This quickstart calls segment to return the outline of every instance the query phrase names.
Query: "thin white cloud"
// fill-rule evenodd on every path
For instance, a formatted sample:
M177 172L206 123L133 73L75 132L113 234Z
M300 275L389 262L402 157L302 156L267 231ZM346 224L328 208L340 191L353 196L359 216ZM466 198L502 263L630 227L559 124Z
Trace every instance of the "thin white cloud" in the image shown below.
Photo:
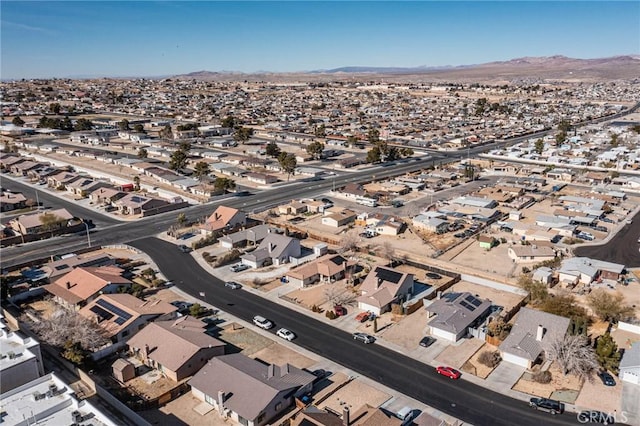
M42 33L52 35L56 34L56 32L42 27L33 26L25 24L14 22L2 20L0 22L2 26L5 26L9 28L13 28L22 30Z

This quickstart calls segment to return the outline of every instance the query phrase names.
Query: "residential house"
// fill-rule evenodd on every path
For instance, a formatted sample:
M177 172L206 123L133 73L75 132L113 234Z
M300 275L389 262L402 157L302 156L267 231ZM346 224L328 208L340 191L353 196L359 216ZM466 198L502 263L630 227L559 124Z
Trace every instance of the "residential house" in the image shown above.
M416 216L412 219L412 224L414 228L423 230L428 232L432 232L438 234L446 233L449 229L449 222L443 219L420 214Z
M443 295L432 303L425 307L429 318L435 315L435 318L430 319L428 323L431 334L451 342L456 342L468 334L470 328L478 328L485 320L490 315L492 302L490 300L478 298L468 292L461 293L448 293Z
M65 256L57 260L52 261L43 265L38 269L51 283L59 277L69 272L73 269L79 267L94 267L116 265L116 259L108 254L83 254L79 255Z
M304 203L298 201L292 200L290 203L283 205L278 206L278 213L281 215L295 215L303 213L307 211L307 205Z
M112 187L102 187L95 190L90 193L89 198L92 203L99 205L111 205L118 200L126 195L126 192L117 189Z
M257 183L262 185L266 185L274 183L278 181L278 177L273 175L262 173L248 173L246 176L247 180L251 182Z
M367 195L367 192L363 188L362 184L350 183L341 188L340 192L344 197L349 198L355 199L359 197L363 197Z
M213 357L224 355L225 347L224 343L206 334L206 323L202 321L189 316L184 316L175 320L167 321L157 321L150 323L128 341L128 346L135 356L145 364L160 371L170 379L177 382L195 374Z
M120 294L103 294L89 303L79 311L81 315L96 322L104 331L106 336L115 344L119 343L134 335L151 321L156 320L171 320L176 318L178 308L167 302L158 299L152 300L142 300L130 294L122 293Z
M376 266L367 276L360 287L361 294L357 299L359 309L370 311L377 315L390 310L392 303L401 303L408 299L414 292L414 278L413 274L400 272L392 268L381 266Z
M624 265L601 261L584 257L577 257L563 260L560 268L558 271L560 283L574 284L581 283L587 285L596 280L605 280L618 281L624 269Z
M291 421L291 426L400 426L404 423L392 412L378 407L374 407L366 403L352 413L348 406L343 406L341 416L336 412L318 408L315 406L309 406L302 411ZM436 425L441 426L438 422Z
M478 236L478 241L480 248L487 249L485 250L490 250L495 244L496 246L496 239L492 236L484 234L482 234Z
M10 168L13 175L20 176L27 176L30 171L39 169L45 167L43 164L35 161L25 160L27 161L23 161L13 164Z
M43 232L52 232L67 227L69 222L74 219L74 216L69 213L65 208L60 209L45 211L27 215L21 215L16 218L10 220L10 224L12 229L24 235L33 234L37 234ZM47 218L52 217L56 219L56 223L49 223Z
M240 353L214 357L188 382L194 395L198 399L211 405L219 414L245 426L260 426L268 424L272 419L285 412L294 404L294 399L311 391L315 376L289 364L278 366L271 364L267 365Z
M109 182L101 180L96 180L89 178L82 178L70 183L66 187L67 191L77 196L86 197L93 192L98 189L103 188L108 188L112 186Z
M44 369L42 356L39 342L35 339L24 336L21 332L13 332L6 327L4 323L0 320L0 350L2 357L0 360L0 374L2 378L0 382L0 393L4 393L23 385L44 375Z
M552 247L541 245L513 245L508 248L508 255L512 260L512 261L517 263L530 262L542 262L555 259L556 255L556 251Z
M503 360L526 368L530 368L544 357L545 352L554 339L563 337L566 333L570 323L570 319L565 317L552 314L524 307L519 310L511 331L505 340L500 344L499 349Z
M400 218L396 216L378 213L374 213L372 214L367 214L366 222L366 226L375 230L379 235L398 235L404 231L406 225L404 223Z
M305 287L320 282L324 282L331 283L345 278L347 274L353 270L354 263L349 261L340 255L327 254L311 262L288 271L287 276L288 282L301 287Z
M269 234L270 230L269 225L263 224L248 228L239 230L239 231L222 236L218 240L221 246L228 249L250 245L254 245L258 244Z
M350 223L354 221L357 215L355 212L349 209L345 209L338 207L327 209L324 211L324 215L321 220L321 223L326 226L337 227L345 226Z
M300 241L298 239L275 233L269 233L255 250L245 254L241 258L243 263L255 268L270 265L281 265L289 262L291 257L296 258L300 257L301 253Z
M134 193L128 193L111 204L117 208L119 213L125 215L145 215L145 213L150 213L170 204L169 202L163 199L155 198L144 196Z
M14 193L6 191L0 192L0 212L6 212L19 209L25 208L27 199L23 194L19 193Z
M553 280L553 272L551 268L545 267L540 267L533 271L532 280L538 282L545 284L547 286L552 284Z
M629 349L626 349L619 365L619 378L624 381L630 383L637 385L640 385L640 342L634 342Z
M78 310L85 305L95 299L101 294L110 293L115 293L122 289L127 289L131 287L132 282L122 276L123 270L116 266L102 266L100 267L78 267L57 279L52 283L44 286L44 289L53 296L55 301L68 309L74 310Z
M58 189L64 189L66 185L77 180L82 178L81 176L75 173L70 172L66 171L61 171L61 172L48 176L47 181L47 186Z
M202 233L209 234L216 232L220 232L224 230L229 230L237 226L242 226L246 225L246 214L238 209L224 206L218 206L214 212L208 217L201 229Z

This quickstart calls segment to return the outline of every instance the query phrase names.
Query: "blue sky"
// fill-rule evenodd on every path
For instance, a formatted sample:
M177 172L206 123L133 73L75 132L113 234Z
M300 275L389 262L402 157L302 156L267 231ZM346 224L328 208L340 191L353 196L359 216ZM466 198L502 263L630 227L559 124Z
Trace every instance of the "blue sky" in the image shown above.
M422 66L465 65L532 56L563 55L583 59L640 53L640 1L615 1L535 1L465 2L461 1L325 2L299 1L277 2L247 1L226 2L88 1L58 2L4 1L0 2L1 20L1 79L82 76L155 76L185 73L201 70L254 72L259 71L289 72L336 68L344 66Z

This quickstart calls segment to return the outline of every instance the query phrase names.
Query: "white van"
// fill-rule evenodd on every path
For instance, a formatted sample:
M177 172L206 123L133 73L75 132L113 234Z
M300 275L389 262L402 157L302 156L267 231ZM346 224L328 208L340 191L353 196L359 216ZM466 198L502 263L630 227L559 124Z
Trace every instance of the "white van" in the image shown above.
M396 413L396 417L398 417L401 421L402 419L403 425L408 424L413 420L415 414L415 410L408 406L406 406L402 408Z

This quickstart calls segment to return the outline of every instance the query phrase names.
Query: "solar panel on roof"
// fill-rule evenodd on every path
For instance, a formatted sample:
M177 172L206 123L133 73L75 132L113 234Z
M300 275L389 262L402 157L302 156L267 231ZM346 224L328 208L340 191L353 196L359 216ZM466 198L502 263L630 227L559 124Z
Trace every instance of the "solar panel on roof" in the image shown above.
M474 298L471 302L475 307L477 307L481 305L482 303L483 302L478 299Z
M123 319L125 318L119 317L114 321L114 322L119 325L123 325L127 320Z
M89 310L100 316L102 319L107 320L111 319L114 315L98 306L93 305Z
M399 283L402 277L402 274L391 270L379 268L376 268L376 273L377 277L382 279L382 280L394 283Z
M95 303L110 311L114 314L121 318L123 318L125 321L131 319L132 315L125 311L104 300L105 299L98 299Z
M475 306L473 306L465 301L464 300L460 302L460 305L469 310L469 311L473 311L475 310Z

